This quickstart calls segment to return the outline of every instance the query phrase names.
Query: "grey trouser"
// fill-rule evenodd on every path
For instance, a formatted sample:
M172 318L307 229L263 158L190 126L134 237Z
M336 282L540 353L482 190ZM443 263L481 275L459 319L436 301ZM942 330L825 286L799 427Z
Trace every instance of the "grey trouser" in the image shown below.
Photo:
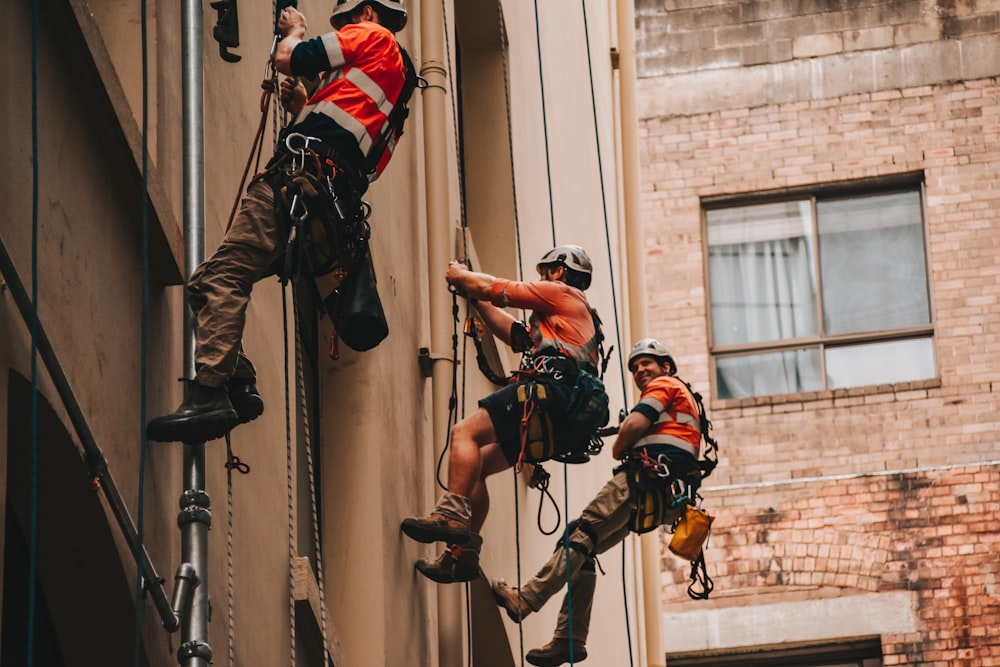
M196 316L196 347L195 351L196 381L204 386L221 387L236 369L245 323L245 315L253 285L268 274L275 261L285 252L286 233L277 219L272 188L266 181L260 180L250 184L240 209L220 246L192 275L187 286L188 302Z
M571 533L569 541L579 543L595 555L603 553L619 543L628 535L630 518L629 491L626 472L622 471L612 477L581 513L580 519L588 522L596 535L597 545L585 531L578 528ZM588 635L591 612L596 583L593 558L574 548L569 548L570 593L565 595L553 638L570 639L570 618L572 615L572 641L585 643ZM550 559L521 589L521 595L533 610L538 610L567 583L565 544L562 540Z

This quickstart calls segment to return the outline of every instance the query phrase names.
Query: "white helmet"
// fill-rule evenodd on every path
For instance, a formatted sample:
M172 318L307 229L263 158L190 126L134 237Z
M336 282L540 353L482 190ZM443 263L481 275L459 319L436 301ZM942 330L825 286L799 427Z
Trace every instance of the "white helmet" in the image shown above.
M378 9L380 23L393 32L398 32L404 28L407 22L407 13L402 0L336 0L331 16L347 14L366 2L379 6L385 10Z
M668 362L670 367L669 374L673 375L676 371L676 365L668 348L658 340L654 338L644 338L634 344L629 354L627 367L632 371L633 363L636 358L643 356L649 356L654 358L660 363Z
M551 249L536 263L536 270L540 272L541 266L549 264L558 264L584 275L582 290L586 290L590 285L593 270L591 261L586 251L580 245L561 245Z

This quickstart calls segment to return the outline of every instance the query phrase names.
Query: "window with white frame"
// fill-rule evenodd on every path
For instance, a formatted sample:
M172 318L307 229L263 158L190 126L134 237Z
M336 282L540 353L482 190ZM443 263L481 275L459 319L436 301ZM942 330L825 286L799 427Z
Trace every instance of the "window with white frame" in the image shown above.
M910 184L808 192L780 199L705 204L712 357L715 370L715 388L718 398L740 398L924 380L936 378L921 183Z

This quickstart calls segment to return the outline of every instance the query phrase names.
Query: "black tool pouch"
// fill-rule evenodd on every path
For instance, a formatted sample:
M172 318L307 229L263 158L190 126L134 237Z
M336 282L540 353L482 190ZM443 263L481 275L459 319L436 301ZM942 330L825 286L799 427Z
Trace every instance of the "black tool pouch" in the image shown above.
M324 306L340 339L353 349L359 351L367 351L378 345L388 334L388 325L377 287L377 280L368 243L364 242L360 257L352 266L342 284L324 300Z

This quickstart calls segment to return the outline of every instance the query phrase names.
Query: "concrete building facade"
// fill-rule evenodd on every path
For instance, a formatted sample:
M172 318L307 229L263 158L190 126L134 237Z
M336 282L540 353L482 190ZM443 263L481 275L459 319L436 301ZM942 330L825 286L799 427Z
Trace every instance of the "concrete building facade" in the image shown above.
M555 601L520 629L498 611L482 578L472 586L436 586L413 571L415 559L438 556L437 548L404 539L399 520L428 512L441 491L436 481L450 418L468 414L493 387L478 371L462 331L463 301L456 321L443 275L451 258L468 258L479 271L531 279L537 258L558 242L588 247L596 268L589 299L602 315L609 341L619 352L629 344L625 215L632 210L625 159L634 158L634 113L620 103L625 83L609 54L631 52L631 19L620 22L616 3L588 2L570 7L516 2L408 2L409 24L399 36L428 85L414 95L404 135L387 170L365 197L372 203L372 249L391 335L374 350L329 356L330 325L303 302L297 327L293 291L268 278L254 287L244 339L266 406L262 417L232 432L232 453L250 469L228 471L226 443L209 442L202 451L179 444L143 443L144 423L180 404L189 338L181 286L190 269L222 239L261 113L259 89L274 31L272 4L239 3L239 44L221 49L211 36L218 14L208 3L15 1L7 9L0 83L9 93L0 104L3 143L0 236L11 261L0 284L0 498L5 515L2 647L4 664L81 665L204 665L209 659L187 630L195 614L216 665L321 665L323 641L336 666L417 665L514 665L521 652L548 641L559 609ZM612 461L606 452L596 464L552 471L551 491L561 515L521 475L503 474L490 481L493 500L482 563L485 573L513 580L547 560L555 538L536 529L558 531L606 481ZM646 651L645 627L656 631L658 619L642 619L640 554L630 545L604 565L611 583L600 586L589 655L596 664L615 664ZM181 567L190 553L178 527L193 521L207 526L207 567L197 572L196 611L182 614L179 633L168 632L159 604L193 580ZM614 412L625 406L632 390L617 356L607 371ZM312 36L326 31L332 1L300 0ZM193 159L184 123L193 115L204 175L188 182ZM131 551L139 539L156 575L141 582ZM269 154L282 116L267 110L263 153ZM203 88L202 103L193 109L189 86ZM191 49L201 51L189 79L185 71ZM510 371L518 359L502 352L496 361Z
M1000 378L1000 274L995 259L1000 243L996 178L1000 124L1000 3L868 0L861 2L639 0L636 5L645 264L650 330L675 350L682 374L706 395L722 451L720 467L702 490L716 521L706 554L716 590L708 602L687 600L688 567L665 551L663 561L664 647L670 665L1000 665L1000 564L996 557L1000 535L1000 458L997 443ZM783 250L768 265L786 268L796 251L785 240L807 238L814 262L798 280L768 274L766 280L810 295L773 301L767 287L746 288L738 299L723 289L735 280L757 279L760 254L740 265L723 257L737 247L760 251L781 237ZM752 308L777 314L783 304L805 305L820 303L802 329L754 334ZM882 235L893 222L893 206L864 214L861 203L901 193L911 199L912 242ZM921 315L904 325L887 323L911 290L919 294ZM795 371L780 377L765 373L777 354ZM790 201L801 213L794 233L782 221ZM851 316L869 324L837 329L839 320ZM834 248L853 233L859 236L842 255Z

